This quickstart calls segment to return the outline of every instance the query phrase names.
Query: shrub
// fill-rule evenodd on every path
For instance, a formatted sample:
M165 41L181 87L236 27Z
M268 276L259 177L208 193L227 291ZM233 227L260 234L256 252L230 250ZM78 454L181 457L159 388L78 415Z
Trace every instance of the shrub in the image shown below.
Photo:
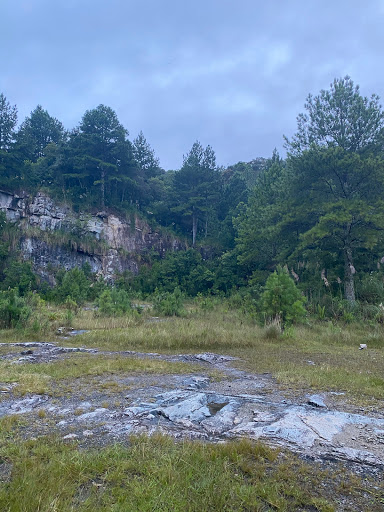
M87 278L82 269L76 267L66 272L65 271L58 273L57 277L58 283L53 292L54 299L58 302L62 303L66 301L67 297L69 297L79 305L83 304L87 300L90 289L90 282Z
M27 303L26 299L18 295L18 291L15 289L12 290L0 292L0 327L4 328L25 327L31 315L32 311L31 307Z
M229 306L236 309L240 310L243 314L248 315L252 318L256 318L258 309L257 304L257 294L252 286L248 286L235 291L229 296L228 301Z
M121 289L111 288L113 289L105 289L99 297L97 301L98 308L97 315L112 316L122 316L132 311L132 308L129 294L125 290Z
M263 312L265 317L268 321L276 320L280 319L282 327L299 321L303 319L306 313L305 304L306 300L296 286L293 280L289 275L287 270L279 266L275 272L268 277L261 300Z
M384 275L380 272L373 272L368 274L364 274L361 278L356 284L356 290L359 300L359 301L373 304L377 304L384 301Z
M20 296L25 295L29 291L36 290L37 286L37 280L36 276L33 272L30 263L26 262L13 261L4 271L4 275L5 277L1 287L4 289L17 289Z
M275 318L269 323L264 327L263 336L264 339L269 340L275 340L279 338L281 336L282 332L282 327L279 318Z
M184 313L183 302L183 296L178 286L173 293L167 292L163 292L161 293L156 290L153 300L153 305L154 311L158 314L166 316L180 316Z

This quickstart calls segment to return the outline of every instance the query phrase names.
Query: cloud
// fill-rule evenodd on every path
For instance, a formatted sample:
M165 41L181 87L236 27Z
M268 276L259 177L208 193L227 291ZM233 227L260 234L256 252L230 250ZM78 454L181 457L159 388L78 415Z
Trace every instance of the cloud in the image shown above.
M333 78L350 74L364 94L384 94L382 63L384 1L377 0L366 5L356 0L341 0L334 2L295 0L288 2L266 2L259 0L217 0L186 2L175 0L58 0L2 0L0 7L2 30L0 34L0 57L2 65L0 87L11 103L18 105L21 122L39 103L69 128L78 124L85 111L102 103L111 106L133 137L141 130L156 150L164 167L175 168L181 165L182 158L196 139L215 148L219 163L228 164L271 154L274 147L282 148L282 134L291 136L296 128L296 115L302 111L306 96L328 87Z

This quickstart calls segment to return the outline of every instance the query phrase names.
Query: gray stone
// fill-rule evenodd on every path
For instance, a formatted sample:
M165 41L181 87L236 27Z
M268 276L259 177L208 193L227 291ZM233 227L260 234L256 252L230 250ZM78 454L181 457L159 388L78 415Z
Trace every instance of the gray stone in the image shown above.
M13 362L12 364L17 364L32 363L36 363L37 361L36 357L30 356L24 356L19 358L17 359L19 360Z
M108 409L104 408L98 408L94 410L94 411L82 414L77 417L77 420L81 422L85 420L97 420L102 416L106 415L109 411Z
M11 414L24 414L30 412L40 404L45 402L49 397L38 395L34 395L34 396L13 402L9 408ZM0 417L1 415L1 407L0 409Z
M231 361L236 359L235 357L229 356L225 356L217 354L211 353L200 353L202 354L198 354L194 355L195 359L210 363L211 364L223 363Z
M208 386L210 381L211 380L207 377L199 376L196 376L188 378L184 382L181 384L189 389L191 389L195 390L204 388Z
M166 417L171 421L177 421L175 420L185 419L198 422L201 421L207 417L212 416L207 406L207 396L203 393L198 393L167 407L163 407L156 409L158 413Z
M77 434L73 433L72 433L70 434L69 434L63 437L63 440L71 440L75 439L79 437Z
M272 412L255 410L253 412L254 417L253 418L254 423L255 422L264 423L271 422L275 421L277 418L276 414L270 413Z
M143 413L148 412L146 407L140 407L132 406L134 407L129 407L124 410L124 415L129 417L131 418ZM150 405L153 407L153 404Z
M322 396L318 395L311 395L308 399L307 404L310 405L314 407L322 408L326 408L327 407Z

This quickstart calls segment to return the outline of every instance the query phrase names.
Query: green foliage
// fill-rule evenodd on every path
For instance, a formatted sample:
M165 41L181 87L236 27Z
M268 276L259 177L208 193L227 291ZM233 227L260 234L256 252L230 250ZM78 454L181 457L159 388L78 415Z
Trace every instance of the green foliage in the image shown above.
M47 111L43 109L39 104L24 121L21 126L17 134L17 146L19 151L22 155L24 160L35 162L40 158L45 156L45 149L50 144L58 144L64 141L65 137L65 131L62 123L55 118L49 115Z
M31 265L29 262L20 262L16 260L11 262L4 271L4 279L1 284L1 288L4 289L13 288L18 290L19 295L25 295L27 292L32 291L37 289L37 276L33 273Z
M355 301L355 273L358 266L360 271L372 270L367 264L375 264L380 258L383 250L384 206L381 192L384 185L384 163L380 152L384 135L384 114L375 95L369 100L361 95L349 77L334 80L329 91L321 91L318 97L309 96L305 105L306 113L298 116L298 130L290 142L286 139L289 155L286 165L275 159L259 177L246 209L241 212L236 222L238 233L237 245L238 261L248 275L255 270L266 270L277 264L286 264L296 268L298 261L305 266L316 266L337 273L343 284L345 298L351 302ZM310 296L314 292L313 288L307 290ZM298 277L302 281L303 275L299 272Z
M182 293L178 287L172 293L168 292L160 292L156 289L153 299L153 307L155 312L160 315L169 316L182 316L185 312L183 305L183 297Z
M190 151L184 158L183 165L179 172L175 174L174 182L176 190L175 205L172 209L175 213L180 213L182 217L190 219L192 226L192 246L195 247L197 235L199 231L199 224L204 225L202 230L207 237L208 231L208 227L211 228L215 210L214 206L218 199L218 195L220 191L219 182L219 176L217 170L215 153L209 145L204 149L201 144L197 141L193 145Z
M215 276L212 266L212 262L204 261L201 255L197 250L190 249L186 251L180 251L168 253L165 258L154 262L151 268L142 266L137 277L132 277L130 282L125 283L131 286L134 291L139 291L149 294L154 292L156 288L161 291L168 292L172 292L177 286L186 294L190 296L195 296L199 293L206 293L213 288Z
M122 289L112 288L108 288L102 292L96 302L98 309L96 312L97 315L110 316L122 316L127 314L132 311L132 307L130 297L126 291Z
M286 137L287 148L294 154L299 154L313 145L327 147L339 147L347 151L355 152L380 147L383 141L384 125L384 115L377 95L373 94L370 99L361 96L358 85L354 84L350 77L347 76L343 78L335 79L328 90L321 90L319 95L315 96L309 95L305 104L306 112L298 115L298 130L290 142Z
M18 292L15 288L10 290L0 292L0 327L9 329L17 327L20 328L26 326L31 315L32 311L25 298L18 295Z
M57 284L52 294L55 301L61 303L65 302L68 297L79 305L83 304L89 298L91 283L82 270L76 267L68 271L60 270L56 276Z
M216 299L210 296L205 296L200 293L196 295L196 297L195 301L198 305L202 311L212 311L218 303L218 299L216 297Z
M238 263L248 277L256 270L270 272L276 262L285 260L289 247L293 244L292 239L293 233L281 228L281 222L287 214L287 209L289 205L289 183L291 178L285 165L276 153L267 165L265 171L258 176L255 187L250 193L248 205L240 210L234 222L238 234L236 250Z
M268 277L262 296L262 302L263 312L266 318L272 320L280 320L283 326L298 322L305 317L306 311L304 305L306 300L297 287L285 268L279 266L275 272Z
M362 275L360 279L357 282L357 293L359 301L377 305L380 303L384 302L384 276L382 272L371 272L371 273Z

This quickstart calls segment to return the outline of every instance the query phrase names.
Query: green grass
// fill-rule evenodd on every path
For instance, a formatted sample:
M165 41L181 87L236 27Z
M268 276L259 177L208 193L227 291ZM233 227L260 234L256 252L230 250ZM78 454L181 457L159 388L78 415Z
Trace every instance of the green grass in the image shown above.
M102 511L140 512L159 511L179 512L208 511L254 512L279 511L283 512L306 511L330 512L340 510L336 502L353 503L372 512L381 510L379 488L372 492L366 483L345 472L330 474L313 465L305 464L292 455L281 453L262 444L244 440L217 445L186 441L175 444L173 439L157 435L151 438L135 437L130 439L128 446L114 445L99 449L80 450L75 443L65 443L53 438L45 438L24 442L5 442L0 449L0 473L2 464L11 469L11 475L2 482L0 476L0 509L7 512ZM349 511L355 508L342 508Z
M140 316L113 318L94 317L94 311L82 311L74 320L74 328L93 329L89 333L66 341L50 336L64 345L84 346L116 351L123 350L150 351L172 353L212 351L237 356L243 360L238 364L251 371L261 373L267 372L273 375L282 389L302 391L315 390L346 392L346 399L364 405L384 399L384 328L380 325L375 326L358 324L335 326L326 322L291 329L281 336L257 325L238 311L225 310L225 306L218 306L214 311L198 312L191 310L186 318L167 318L160 322L148 322L148 312ZM0 338L4 334L2 341L13 341L30 338L17 331L1 331ZM360 342L369 345L367 350L359 350ZM29 377L31 381L37 377Z

